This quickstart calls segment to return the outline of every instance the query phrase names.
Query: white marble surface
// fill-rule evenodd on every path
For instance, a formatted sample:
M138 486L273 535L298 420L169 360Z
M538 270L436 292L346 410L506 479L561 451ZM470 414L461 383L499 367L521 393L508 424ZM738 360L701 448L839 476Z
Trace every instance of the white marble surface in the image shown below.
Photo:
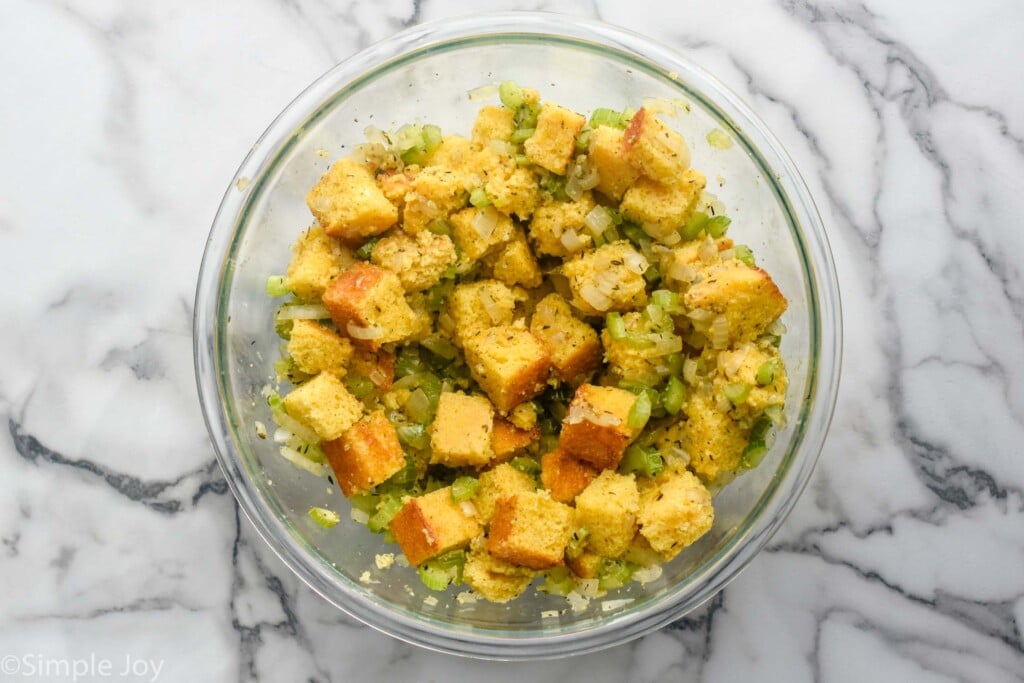
M228 178L265 125L302 87L338 60L410 24L484 8L471 0L182 2L4 0L0 7L0 262L8 286L1 300L0 405L10 429L0 444L0 585L0 680L72 680L59 662L92 661L83 681L114 678L130 664L130 680L393 681L810 681L1024 681L1024 346L1024 98L1019 65L1024 59L1024 9L1018 1L813 3L803 2L521 2L500 4L599 17L657 37L718 74L765 118L800 164L830 228L846 315L845 375L833 428L810 488L769 548L706 609L638 642L579 659L510 665L464 661L411 648L354 623L307 590L266 550L238 512L213 458L195 397L190 346L191 299L207 230Z

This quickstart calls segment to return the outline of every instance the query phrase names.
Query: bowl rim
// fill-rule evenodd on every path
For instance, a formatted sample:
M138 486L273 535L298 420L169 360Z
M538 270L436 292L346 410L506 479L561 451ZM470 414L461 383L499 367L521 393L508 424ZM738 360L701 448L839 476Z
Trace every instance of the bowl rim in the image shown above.
M288 104L261 135L239 167L220 204L207 241L198 280L193 317L193 346L197 387L203 415L220 466L242 512L271 550L311 589L339 609L380 632L432 650L487 659L539 659L586 653L630 641L665 625L709 600L738 575L783 523L805 487L820 454L837 400L842 352L842 320L838 281L824 225L809 190L791 159L764 123L735 93L702 68L650 38L603 22L546 12L513 11L478 14L423 23L370 46L329 69ZM597 50L635 63L704 101L760 164L789 218L790 228L803 257L811 324L811 364L819 369L809 380L799 432L770 485L736 534L690 575L706 577L701 583L689 579L640 611L620 613L568 633L454 630L441 621L409 614L381 600L368 599L331 579L323 568L308 561L310 548L279 527L291 525L276 514L242 465L239 443L225 407L231 404L220 336L220 312L225 308L236 240L245 221L245 212L275 160L332 100L372 75L431 51L447 49L481 37L488 41L516 39L549 40ZM244 178L254 178L251 192L239 192L235 185ZM778 160L769 166L761 152L766 149ZM732 119L744 121L742 130Z

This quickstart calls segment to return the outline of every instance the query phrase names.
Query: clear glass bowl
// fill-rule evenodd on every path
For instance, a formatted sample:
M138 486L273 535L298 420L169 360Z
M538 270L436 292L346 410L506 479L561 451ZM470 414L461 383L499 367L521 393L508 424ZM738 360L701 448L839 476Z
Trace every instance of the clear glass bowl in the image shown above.
M673 621L714 595L745 566L778 528L806 484L820 450L833 409L838 384L841 330L837 282L823 224L793 163L767 128L736 96L703 70L651 40L604 24L542 13L508 13L477 16L418 26L374 46L331 69L296 98L258 140L228 188L211 230L198 283L194 325L196 375L202 406L219 461L243 511L267 543L302 580L334 605L369 625L405 641L441 651L488 658L521 659L584 653L627 641ZM734 220L729 235L750 247L790 301L782 350L789 370L788 423L759 468L740 476L715 497L716 520L712 531L666 566L661 578L642 587L635 583L592 602L584 612L567 611L565 599L529 591L508 605L458 602L454 588L434 603L412 569L397 567L382 572L373 565L376 553L397 550L346 517L349 505L335 488L283 461L272 441L256 438L255 421L272 424L261 391L272 379L280 341L273 332L272 317L276 304L263 293L267 276L285 271L291 242L311 221L303 196L330 164L361 141L367 124L385 129L415 120L439 124L444 131L468 133L480 103L467 100L469 90L506 79L537 88L543 97L583 112L602 105L621 109L651 97L687 100L692 110L672 122L691 144L694 166L705 173ZM343 523L325 532L306 516L311 504L340 510ZM716 128L725 131L735 143L729 150L711 149L705 135ZM332 159L320 158L320 149L331 151Z

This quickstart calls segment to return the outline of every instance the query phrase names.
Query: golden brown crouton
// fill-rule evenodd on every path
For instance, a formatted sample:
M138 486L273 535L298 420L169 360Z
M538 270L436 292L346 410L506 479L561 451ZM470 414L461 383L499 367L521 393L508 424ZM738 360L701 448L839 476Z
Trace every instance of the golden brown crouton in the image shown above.
M328 235L347 241L354 242L382 232L396 223L398 219L398 210L386 197L376 183L374 177L367 168L350 157L346 157L336 162L320 179L306 197L308 206Z
M523 492L533 492L536 488L536 483L531 476L514 468L507 463L503 463L481 473L479 480L479 486L473 500L480 522L486 525L490 523L499 499Z
M640 505L640 496L633 473L626 476L610 470L605 470L576 497L577 525L588 530L587 544L590 549L602 556L612 558L622 555L629 546L637 530L636 518Z
M544 202L535 209L529 224L529 236L538 254L543 254L562 257L577 253L590 246L592 242L592 237L585 225L584 219L596 205L591 193L587 191L576 201L561 201L553 199ZM572 231L574 236L565 236L567 231Z
M591 131L589 142L589 157L591 165L598 173L600 179L596 188L600 192L611 199L620 200L625 192L640 177L640 172L627 161L622 151L623 131L609 126L598 126Z
M404 207L405 201L405 196L411 189L412 182L419 170L416 166L407 166L401 171L384 172L377 176L377 183L388 200L398 208Z
M474 260L480 259L490 251L508 242L513 237L513 224L511 219L492 206L482 208L468 207L451 216L454 240L465 257Z
M683 468L668 468L655 480L654 485L644 488L640 498L640 508L637 518L640 525L640 534L644 536L655 551L670 559L705 534L713 526L714 518L711 495L696 476Z
M500 166L489 169L484 186L486 193L496 209L508 216L514 215L523 220L529 219L540 201L541 195L537 176L531 169L516 165L514 160L506 159Z
M447 235L433 233L425 230L413 236L403 232L398 232L382 238L373 248L371 259L373 263L394 272L399 278L406 291L422 291L436 284L448 267L456 262L457 257L455 245Z
M367 378L376 386L379 392L385 392L391 390L395 376L396 356L394 352L384 348L376 350L355 346L348 367L348 375L353 376Z
M568 278L573 297L571 304L586 315L599 315L609 311L627 311L647 304L646 283L643 274L648 266L646 259L625 240L605 245L566 262L562 268L562 273Z
M749 392L743 400L733 408L733 414L741 419L753 417L762 413L766 407L784 405L788 379L785 368L777 348L767 343L756 344L745 342L732 349L723 351L718 354L717 363L718 372L713 381L715 394L724 396L726 387L730 385L742 385L750 388ZM767 383L762 385L758 379L764 379ZM762 368L766 368L764 373L758 373Z
M723 348L735 342L752 341L787 309L787 301L769 275L759 268L751 268L736 259L713 269L707 278L691 286L683 296L683 303L691 311L698 309L718 314L724 321L722 338L716 339L715 322L711 322L708 337L716 348Z
M471 283L457 285L450 299L450 313L455 325L453 342L459 346L464 345L465 341L480 332L495 325L506 325L512 323L516 304L515 296L512 290L502 283L495 280L481 280Z
M441 144L431 156L430 165L435 167L460 170L464 168L470 163L475 152L474 146L470 140L462 136L453 134L444 136Z
M362 416L364 405L349 393L339 378L329 372L322 372L314 378L294 389L284 397L284 406L289 415L313 429L322 441L330 441L338 438Z
M551 357L554 369L559 378L574 385L587 381L600 365L602 353L601 346L596 333L590 325L574 317L569 304L559 294L551 294L538 302L530 322L530 332L545 344Z
M341 337L333 331L315 321L309 320L295 320L287 347L296 367L305 374L314 375L326 371L343 378L352 355L352 346L349 340Z
M570 110L555 104L546 103L541 106L534 134L524 142L524 151L531 162L556 174L564 175L575 147L575 140L586 121L585 117Z
M494 418L493 408L485 397L448 392L442 392L434 420L430 428L432 453L431 462L452 467L467 466L479 467L488 463L492 458L491 436Z
M357 346L377 348L382 344L405 340L415 330L415 316L404 297L404 290L397 275L387 270L374 265L360 262L355 264L331 282L324 294L323 301L339 331L349 336Z
M686 224L694 210L706 184L706 178L699 172L690 168L680 176L663 183L644 178L637 180L626 192L619 208L624 218L641 224L653 236L662 236L675 233Z
M514 111L508 108L490 105L486 105L481 108L478 113L472 129L472 141L482 145L488 144L491 140L508 140L515 128Z
M491 602L502 603L507 602L517 597L529 586L536 574L534 570L506 562L495 557L488 552L482 538L473 540L463 571L464 580L476 592Z
M406 194L403 215L402 229L409 233L414 234L426 228L431 221L441 218L446 218L453 212L466 205L468 198L467 181L463 172L449 167L432 165L422 169L411 182L410 191Z
M563 563L564 550L572 534L574 512L572 508L552 500L546 493L521 493L499 499L490 526L487 549L495 557L511 563L536 569L546 569Z
M519 227L515 227L512 238L485 258L490 267L494 278L510 286L521 285L528 287L538 287L542 281L542 274L535 258L526 240L524 231Z
M566 563L574 575L580 578L587 579L597 578L603 556L590 552L584 551L573 557L567 558Z
M602 330L601 339L604 350L604 356L613 374L622 379L649 384L657 384L668 372L665 356L666 352L659 344L675 344L672 348L678 350L682 348L682 340L672 332L656 331L650 321L641 313L632 311L622 315L622 320L627 336L621 339L615 339L607 328ZM635 340L642 337L652 341L651 346L638 345Z
M546 347L526 329L510 325L490 327L465 341L465 351L467 364L473 377L485 391L498 410L506 412L522 402L534 398L544 390L550 369L550 359Z
M330 281L353 263L355 258L350 249L325 233L322 228L316 226L309 229L303 233L292 247L293 254L284 283L299 298L308 301L316 301L320 299Z
M627 160L644 175L653 180L661 182L668 182L679 176L690 167L690 152L683 138L645 108L641 108L632 118L624 134L622 148Z
M334 472L339 485L346 497L363 493L384 482L405 467L406 462L395 428L388 420L383 411L376 411L358 422L346 431L341 438L321 443L323 450Z
M638 434L639 430L629 427L627 420L637 396L620 388L584 384L577 389L564 420L559 443L561 448L570 454L589 463L599 469L613 468L617 466L627 446Z
M690 457L690 467L706 481L713 482L724 473L730 473L738 468L743 451L748 443L745 430L727 414L718 410L717 403L713 397L703 392L698 392L692 396L683 408L688 418L679 428L679 442L682 448Z
M483 531L472 513L453 500L450 485L419 497L406 499L403 506L391 521L390 530L410 563L416 567L427 560L452 550L468 546L471 540Z
M587 463L581 461L559 448L543 455L541 459L541 482L543 486L550 494L553 499L559 502L569 504L590 484L597 475L597 470Z
M506 461L536 442L541 436L540 429L536 426L530 429L520 429L507 420L500 418L495 418L491 435L491 442L495 461L500 462Z

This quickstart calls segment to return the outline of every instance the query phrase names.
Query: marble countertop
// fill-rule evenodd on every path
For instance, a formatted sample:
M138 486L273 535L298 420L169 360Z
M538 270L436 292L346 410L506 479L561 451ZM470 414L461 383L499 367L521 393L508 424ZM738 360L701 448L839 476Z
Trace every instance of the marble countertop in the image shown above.
M1024 325L1024 94L1017 67L1024 59L1024 8L1013 0L965 3L753 1L707 3L536 2L267 0L211 3L62 2L13 0L0 4L0 258L10 289L0 302L6 332L0 339L0 403L10 431L0 444L4 497L0 516L0 680L130 680L490 681L1024 681ZM314 77L367 44L419 22L487 8L551 9L603 19L656 37L717 74L765 119L797 160L827 222L839 273L846 323L844 377L833 427L811 484L787 523L742 575L704 609L640 641L581 658L526 664L482 663L420 651L353 622L303 586L262 543L238 511L213 456L196 399L191 353L191 301L207 231L228 179L265 125Z

